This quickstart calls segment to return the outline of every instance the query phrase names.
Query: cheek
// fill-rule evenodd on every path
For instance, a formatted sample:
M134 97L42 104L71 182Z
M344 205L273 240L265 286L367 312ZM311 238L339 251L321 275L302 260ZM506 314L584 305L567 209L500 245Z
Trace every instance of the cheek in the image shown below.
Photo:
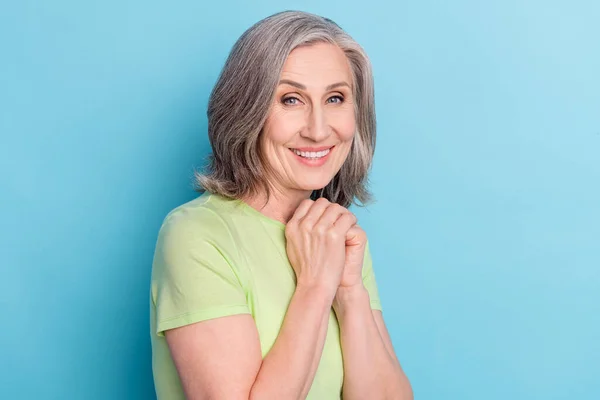
M351 141L353 138L356 131L356 122L355 117L353 112L349 112L339 116L339 117L336 121L335 127L341 141Z
M299 130L300 126L297 129L293 119L286 117L283 112L273 112L267 119L263 131L265 136L264 139L279 144L285 144L289 142Z

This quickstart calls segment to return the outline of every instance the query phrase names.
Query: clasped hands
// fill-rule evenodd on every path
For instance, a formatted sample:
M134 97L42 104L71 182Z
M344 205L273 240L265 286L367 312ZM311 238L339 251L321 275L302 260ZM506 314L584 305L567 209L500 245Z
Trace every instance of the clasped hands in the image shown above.
M315 201L308 199L301 203L286 226L285 234L287 240L286 249L289 261L296 274L298 286L322 289L333 296L337 296L340 290L345 291L359 290L363 289L362 270L367 237L363 229L358 226L356 216L346 208L336 203L332 203L324 198L320 198Z

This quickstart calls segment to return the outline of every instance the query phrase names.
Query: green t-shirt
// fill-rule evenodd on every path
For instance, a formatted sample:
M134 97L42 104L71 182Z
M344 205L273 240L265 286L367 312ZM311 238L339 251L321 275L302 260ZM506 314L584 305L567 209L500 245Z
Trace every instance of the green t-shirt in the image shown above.
M264 215L240 200L231 200L208 192L172 210L165 218L159 232L153 263L151 286L151 336L154 379L158 400L186 399L164 336L166 330L218 317L247 313L252 315L259 333L262 357L266 356L277 337L296 286L296 277L286 255L285 225ZM343 366L338 321L332 308L330 313L328 331L320 363L307 399L327 400L340 399L343 380ZM371 308L382 310L369 251L367 246L363 268L363 280L370 296Z

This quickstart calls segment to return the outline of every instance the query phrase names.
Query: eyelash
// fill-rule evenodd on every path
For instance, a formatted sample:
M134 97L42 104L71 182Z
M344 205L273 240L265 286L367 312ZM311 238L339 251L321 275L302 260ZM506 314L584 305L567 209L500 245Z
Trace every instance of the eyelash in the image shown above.
M344 100L345 99L341 96L339 95L335 95L333 96L329 98L328 97L328 101L335 98L339 99L339 102L337 103L342 103Z
M293 96L288 96L290 97L285 97L281 100L284 105L293 106L297 104L290 104L286 101L294 99L292 100L300 101L297 97ZM330 103L329 100L334 99L334 98L340 100L332 104L338 104L343 103L344 99L343 96L339 95L336 95L329 97L327 100L328 103Z

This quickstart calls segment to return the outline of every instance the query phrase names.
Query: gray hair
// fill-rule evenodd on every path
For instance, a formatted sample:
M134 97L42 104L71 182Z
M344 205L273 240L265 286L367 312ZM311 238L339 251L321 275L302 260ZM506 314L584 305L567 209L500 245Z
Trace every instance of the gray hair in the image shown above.
M238 199L244 196L258 194L262 188L268 196L270 192L266 177L268 167L260 148L259 138L269 112L284 63L294 48L321 42L334 44L343 50L351 67L355 101L356 131L349 155L336 175L324 188L313 191L311 198L323 197L347 207L352 203L365 204L372 199L368 187L368 176L375 148L376 126L373 77L370 62L362 47L356 42L332 20L309 13L297 11L285 11L270 16L258 22L242 34L233 47L210 96L207 113L208 117L208 133L212 151L206 173L194 172L197 192L207 191Z

